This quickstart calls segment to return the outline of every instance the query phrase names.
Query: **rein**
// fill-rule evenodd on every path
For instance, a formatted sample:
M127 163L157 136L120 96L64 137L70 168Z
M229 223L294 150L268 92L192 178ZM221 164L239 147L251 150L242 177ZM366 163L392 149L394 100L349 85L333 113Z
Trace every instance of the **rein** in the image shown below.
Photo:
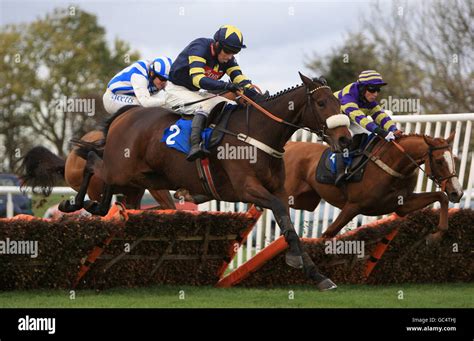
M423 172L425 176L434 182L444 191L446 187L447 181L451 178L456 176L455 170L452 174L442 177L437 177L434 172L432 165L433 160L432 158L432 154L434 150L441 150L450 148L452 146L449 144L434 147L430 145L428 150L421 158L421 160L425 159L428 154L428 166L431 172L429 173L421 167L420 163L413 159L413 158L400 144L395 141L391 141L396 148L403 153L404 157L407 157L413 165Z
M330 87L326 85L322 85L312 90L307 90L307 103L305 107L306 112L308 105L311 109L311 113L315 116L318 125L322 127L322 128L316 131L311 129L307 127L297 125L287 121L281 118L276 116L255 102L247 96L243 94L240 90L237 94L244 99L259 111L271 119L275 121L286 125L296 129L301 129L306 130L317 135L324 141L327 136L324 132L327 128L326 124L322 122L320 118L314 111L314 109L311 103L313 101L312 97L313 93L320 89L326 88L330 90Z
M308 104L311 108L312 112L316 118L318 125L322 127L320 130L316 131L309 128L297 125L287 121L273 114L269 111L258 104L240 91L236 94L246 101L267 117L279 123L281 123L296 129L303 129L316 134L324 141L327 136L325 133L325 129L327 128L326 124L321 122L321 120L318 115L314 111L314 109L311 103L313 101L312 96L317 90L325 88L330 89L330 87L326 85L322 85L312 90L307 91L307 103L304 110L306 111ZM249 144L263 151L273 157L278 158L283 158L284 151L279 151L243 133L236 133L224 128L215 126L215 129L227 134L234 136L239 140ZM248 120L248 110L247 112L247 122Z

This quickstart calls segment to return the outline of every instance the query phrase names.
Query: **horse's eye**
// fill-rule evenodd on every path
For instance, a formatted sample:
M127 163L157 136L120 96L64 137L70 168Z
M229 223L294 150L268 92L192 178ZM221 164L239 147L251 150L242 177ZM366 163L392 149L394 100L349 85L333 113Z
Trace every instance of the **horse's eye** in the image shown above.
M436 162L436 164L441 165L443 164L443 160L441 159L437 159Z
M324 106L326 102L323 100L319 101L317 101L317 105L321 107L323 107Z

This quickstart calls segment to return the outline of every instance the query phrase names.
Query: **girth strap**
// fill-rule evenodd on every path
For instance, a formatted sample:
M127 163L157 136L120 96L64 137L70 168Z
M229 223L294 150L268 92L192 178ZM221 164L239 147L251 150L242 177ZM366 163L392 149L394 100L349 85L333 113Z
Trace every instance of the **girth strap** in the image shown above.
M261 150L266 153L273 157L278 158L283 158L284 152L280 152L264 143L243 133L238 133L238 134L231 131L222 127L216 126L215 129L223 132L229 135L235 136L237 139L250 145L254 146L258 149Z
M383 170L390 175L397 178L401 179L405 179L407 177L406 176L396 171L391 168L378 157L379 156L372 155L366 151L364 151L364 154L372 161Z
M236 136L239 140L251 145L276 158L283 158L284 152L280 152L269 146L249 136L242 133L240 133Z
M208 157L203 159L197 159L196 162L197 171L203 187L206 192L217 200L222 200L217 192L212 176Z

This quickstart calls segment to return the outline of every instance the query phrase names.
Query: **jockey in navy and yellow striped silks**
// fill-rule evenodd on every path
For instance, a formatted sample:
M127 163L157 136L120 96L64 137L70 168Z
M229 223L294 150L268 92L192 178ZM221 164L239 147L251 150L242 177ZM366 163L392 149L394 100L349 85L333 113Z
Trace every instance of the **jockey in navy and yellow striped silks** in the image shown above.
M251 81L243 73L234 56L226 63L220 64L217 59L217 55L221 51L216 51L214 43L218 41L224 43L220 48L228 49L232 53L238 53L240 49L246 47L243 43L242 33L235 26L229 25L225 25L218 30L214 36L214 39L202 38L195 39L182 51L176 59L171 68L170 75L170 80L177 85L183 86L192 91L196 91L200 89L211 90L222 90L227 86L225 82L219 81L226 73L230 78L231 82L237 84L243 88L251 87Z
M229 100L220 96L215 96L203 102L199 99L200 95L196 93L200 90L220 91L225 90L235 92L243 89L245 95L253 99L260 95L252 88L251 80L244 75L234 56L242 49L246 47L243 42L243 35L237 27L230 25L223 25L214 35L213 39L205 38L199 38L194 40L180 53L171 67L170 74L170 83L168 87L168 94L172 101L183 103L188 103L198 102L193 108L193 104L188 105L186 110L192 109L194 115L190 140L192 146L187 158L188 162L205 157L211 153L202 144L201 132L204 128L208 116L213 107L220 102ZM225 82L220 80L225 74L230 78L230 82Z

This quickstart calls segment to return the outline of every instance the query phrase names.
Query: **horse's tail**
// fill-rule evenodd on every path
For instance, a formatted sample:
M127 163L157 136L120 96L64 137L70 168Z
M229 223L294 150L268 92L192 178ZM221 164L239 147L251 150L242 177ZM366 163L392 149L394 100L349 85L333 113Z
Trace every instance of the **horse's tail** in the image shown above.
M75 149L76 156L77 155L85 160L87 160L88 153L92 151L96 152L101 158L103 155L103 151L105 144L105 140L103 139L97 141L91 142L84 141L80 139L71 139L70 141L72 145L73 145L78 148Z
M49 196L53 187L62 181L64 181L65 165L65 160L57 155L53 153L46 148L41 146L36 146L27 152L24 157L22 157L18 172L20 175L21 183L21 187L30 186L33 188L33 192L37 194L37 187L40 187L40 192L45 196Z

